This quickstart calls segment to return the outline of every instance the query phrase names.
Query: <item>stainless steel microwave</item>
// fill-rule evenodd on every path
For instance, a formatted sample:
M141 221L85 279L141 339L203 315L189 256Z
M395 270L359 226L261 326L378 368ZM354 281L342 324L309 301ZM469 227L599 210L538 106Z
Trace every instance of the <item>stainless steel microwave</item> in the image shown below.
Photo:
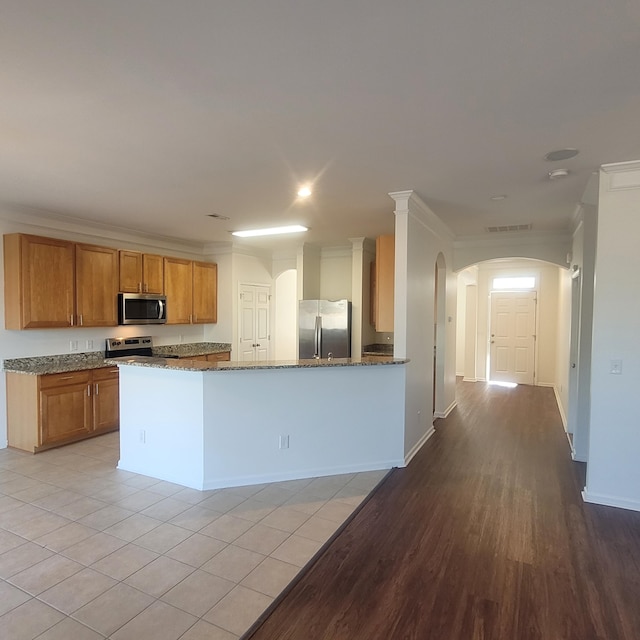
M131 293L118 293L118 321L120 325L163 324L167 322L166 309L166 296L153 294Z

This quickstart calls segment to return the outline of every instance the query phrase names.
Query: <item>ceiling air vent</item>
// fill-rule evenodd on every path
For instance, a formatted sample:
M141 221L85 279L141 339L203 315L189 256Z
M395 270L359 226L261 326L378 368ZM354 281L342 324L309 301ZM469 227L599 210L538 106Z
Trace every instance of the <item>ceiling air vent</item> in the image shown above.
M507 225L494 226L486 227L486 231L490 233L510 232L519 231L529 231L532 229L532 225L530 222L529 224Z

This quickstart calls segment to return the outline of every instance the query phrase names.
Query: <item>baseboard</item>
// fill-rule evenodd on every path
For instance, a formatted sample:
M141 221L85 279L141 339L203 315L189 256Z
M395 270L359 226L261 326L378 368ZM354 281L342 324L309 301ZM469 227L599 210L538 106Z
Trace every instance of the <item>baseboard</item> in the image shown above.
M370 471L388 470L392 468L405 466L403 459L394 459L360 464L331 467L323 467L311 469L252 476L240 476L209 478L204 480L202 490L211 490L236 486L245 486L309 478L321 477L351 473L358 473Z
M435 412L434 415L435 418L446 418L457 405L457 402L454 400L447 409L443 412Z
M427 441L435 432L435 428L431 424L430 427L427 431L405 456L404 464L398 466L407 466L422 447Z
M582 462L586 463L588 461L587 457L582 455L583 454L578 454L572 447L571 456L573 461Z
M557 387L554 383L552 386L556 400L557 405L561 418L565 432L567 431L568 422L565 413L563 405L562 405L558 390L557 391Z
M0 449L4 449L8 447L8 440L4 439L0 444Z
M478 380L477 378L473 377L474 378L468 377L463 377L463 382L477 382Z
M600 494L589 492L586 488L581 492L584 502L636 511L640 511L640 501L634 500L630 500L623 498L604 494Z

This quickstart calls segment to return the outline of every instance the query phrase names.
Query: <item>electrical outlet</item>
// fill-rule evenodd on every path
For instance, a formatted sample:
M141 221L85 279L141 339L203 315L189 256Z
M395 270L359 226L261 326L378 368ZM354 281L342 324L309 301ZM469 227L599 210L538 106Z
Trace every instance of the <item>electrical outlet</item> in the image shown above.
M146 431L143 429L141 429L139 433L139 437L140 443L143 443L143 445L146 441Z
M289 447L289 435L280 435L279 438L279 449L288 449Z
M86 339L86 349L89 350L93 350L94 348L94 342L92 339L88 339L87 341Z
M610 374L617 375L621 375L622 373L622 360L620 359L612 359L610 362Z
M70 351L78 351L78 341L76 340L71 340L69 344L69 347Z

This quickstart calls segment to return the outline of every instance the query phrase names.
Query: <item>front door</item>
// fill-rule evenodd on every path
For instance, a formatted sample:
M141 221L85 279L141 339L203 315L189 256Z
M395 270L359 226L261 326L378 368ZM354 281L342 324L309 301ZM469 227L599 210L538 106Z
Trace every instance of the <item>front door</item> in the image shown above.
M239 347L238 351L241 361L267 361L270 356L270 332L269 328L270 308L270 287L261 285L240 285L239 316Z
M528 291L524 292L491 292L490 381L503 382L512 382L520 384L534 384L535 326L536 292Z

